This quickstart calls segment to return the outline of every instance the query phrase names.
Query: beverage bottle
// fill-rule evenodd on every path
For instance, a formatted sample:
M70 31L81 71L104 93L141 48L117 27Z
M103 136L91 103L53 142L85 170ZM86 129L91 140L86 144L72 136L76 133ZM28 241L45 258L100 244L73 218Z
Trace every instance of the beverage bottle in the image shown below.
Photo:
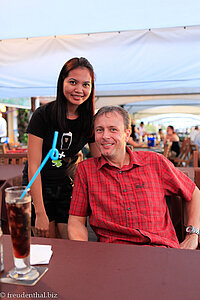
M0 225L0 271L1 273L4 269L4 265L3 254L3 233L1 229L1 222Z

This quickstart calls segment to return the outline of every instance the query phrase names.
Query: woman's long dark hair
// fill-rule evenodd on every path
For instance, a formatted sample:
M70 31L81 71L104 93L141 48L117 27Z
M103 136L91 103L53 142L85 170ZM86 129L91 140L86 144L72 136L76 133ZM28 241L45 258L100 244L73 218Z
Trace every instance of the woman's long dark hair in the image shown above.
M91 77L92 84L91 93L88 99L81 104L78 108L78 112L81 120L81 127L83 131L87 133L88 137L92 135L92 121L94 113L94 102L95 98L94 79L94 71L92 66L87 59L82 57L80 58L75 57L66 62L62 68L58 79L57 88L57 96L52 108L52 116L53 122L57 125L59 130L63 132L69 131L67 121L67 100L63 93L63 84L64 80L68 75L70 71L79 67L84 67L88 69L90 73Z

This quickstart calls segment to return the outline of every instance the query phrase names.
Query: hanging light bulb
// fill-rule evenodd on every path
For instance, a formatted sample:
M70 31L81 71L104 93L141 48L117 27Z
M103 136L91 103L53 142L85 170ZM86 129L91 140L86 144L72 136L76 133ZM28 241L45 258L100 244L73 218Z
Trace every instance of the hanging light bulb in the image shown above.
M0 112L6 112L6 106L4 104L0 104Z

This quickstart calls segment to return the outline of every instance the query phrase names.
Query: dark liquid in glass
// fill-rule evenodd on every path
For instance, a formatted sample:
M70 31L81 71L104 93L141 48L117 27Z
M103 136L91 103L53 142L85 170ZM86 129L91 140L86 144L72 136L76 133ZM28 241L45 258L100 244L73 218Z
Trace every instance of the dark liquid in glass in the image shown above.
M12 203L8 203L6 204L7 208L7 212L9 221L9 228L11 236L14 256L17 258L23 258L28 256L30 251L30 232L31 222L30 218L31 208L31 204L30 202L26 202L22 204Z

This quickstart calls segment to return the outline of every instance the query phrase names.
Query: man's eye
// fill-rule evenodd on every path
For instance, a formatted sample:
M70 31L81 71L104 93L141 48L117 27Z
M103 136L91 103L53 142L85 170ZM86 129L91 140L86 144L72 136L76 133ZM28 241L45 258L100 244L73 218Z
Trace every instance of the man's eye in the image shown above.
M96 129L96 132L101 132L103 130L101 129Z
M117 131L117 129L116 128L112 128L111 131Z

